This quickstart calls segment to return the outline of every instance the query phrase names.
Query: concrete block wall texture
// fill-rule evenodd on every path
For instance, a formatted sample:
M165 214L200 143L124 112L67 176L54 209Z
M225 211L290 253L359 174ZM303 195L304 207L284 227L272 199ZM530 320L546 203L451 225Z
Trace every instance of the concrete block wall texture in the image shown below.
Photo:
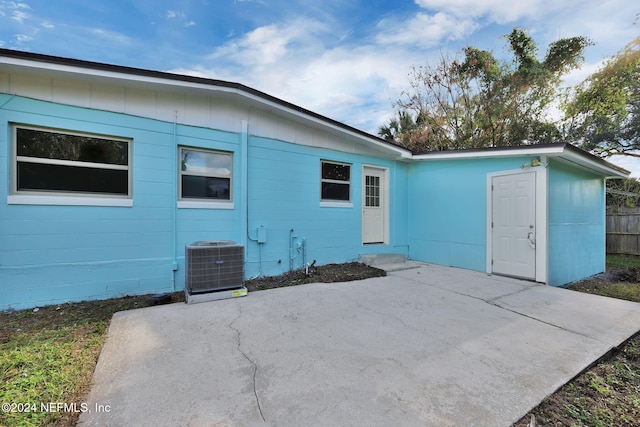
M126 138L131 141L131 206L78 206L30 205L1 203L0 283L3 308L22 308L51 303L180 290L184 288L184 247L198 240L232 240L246 245L246 278L261 274L278 274L316 260L318 265L356 260L361 253L394 250L407 251L407 221L396 222L393 218L406 218L407 165L396 161L326 148L305 146L261 137L247 136L247 165L242 164L241 134L179 124L129 115L3 95L0 122L4 124L0 150L3 155L3 183L12 179L6 166L11 163L11 124L33 125L38 127ZM178 147L217 150L232 153L233 163L231 208L181 208L177 206ZM388 169L392 212L390 239L385 245L368 245L364 250L361 237L361 175L364 164ZM344 207L323 207L320 202L321 159L347 163L351 166L351 201ZM258 227L265 227L268 238L262 245L254 241ZM10 186L4 185L0 193L0 199L7 200ZM243 183L245 167L248 181Z

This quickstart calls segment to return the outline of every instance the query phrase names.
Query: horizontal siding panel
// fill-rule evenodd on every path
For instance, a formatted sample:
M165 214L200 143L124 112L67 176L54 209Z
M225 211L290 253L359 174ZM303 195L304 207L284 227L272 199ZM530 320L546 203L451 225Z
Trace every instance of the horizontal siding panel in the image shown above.
M35 306L93 299L101 299L118 296L172 291L172 261L168 259L128 260L115 263L95 263L70 265L49 265L42 267L32 266L28 268L0 269L0 274L8 278L11 285L3 289L3 298L7 306L16 309L26 308Z
M123 220L105 220L83 221L64 219L58 219L46 222L41 220L36 220L9 219L2 221L7 231L3 236L15 236L20 239L25 235L46 236L53 236L71 234L76 234L83 235L89 233L93 233L106 234L122 232L122 230L134 230L138 233L156 232L163 229L167 230L171 230L172 224L166 220L151 220L145 219ZM5 244L4 239L0 243L0 248Z
M124 261L130 259L139 259L147 257L151 258L167 256L173 253L170 243L162 246L155 246L139 245L134 247L130 246L114 246L102 248L89 247L69 248L57 248L53 249L45 248L39 249L19 250L13 251L3 254L4 265L11 266L34 266L54 264L69 265L76 263L117 261Z
M138 232L133 223L120 228L116 231L103 231L95 227L92 233L71 232L57 235L48 234L12 235L5 235L3 244L15 251L27 250L31 248L44 249L85 249L89 250L93 248L100 251L104 251L111 247L136 247L141 244L148 245L161 245L171 241L171 234L168 227L166 232Z

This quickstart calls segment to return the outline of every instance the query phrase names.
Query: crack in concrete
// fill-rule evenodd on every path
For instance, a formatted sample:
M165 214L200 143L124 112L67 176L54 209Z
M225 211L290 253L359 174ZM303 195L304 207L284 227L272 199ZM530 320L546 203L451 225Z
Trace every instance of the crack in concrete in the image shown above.
M405 279L409 280L459 295L471 298L476 299L490 305L504 310L530 319L555 328L574 334L601 342L606 343L606 342L575 330L569 329L561 326L526 314L499 304L498 300L524 292L531 288L530 286L526 286L519 290L502 295L493 298L487 299L468 294L432 284L423 282L415 279L407 278Z
M256 378L258 370L258 366L241 348L241 333L239 329L232 325L242 316L242 311L240 305L236 305L238 306L238 315L230 322L228 326L236 332L237 341L237 349L243 356L253 367L252 381L253 385L253 391L255 398L258 411L263 422L266 422L262 409L259 397L257 391L256 382Z
M495 300L485 301L486 303L499 308L510 312L530 319L541 323L550 326L557 328L563 331L567 332L598 341L603 343L608 344L607 342L594 337L587 334L582 333L578 331L566 328L562 326L549 322L543 320L509 308L498 304Z

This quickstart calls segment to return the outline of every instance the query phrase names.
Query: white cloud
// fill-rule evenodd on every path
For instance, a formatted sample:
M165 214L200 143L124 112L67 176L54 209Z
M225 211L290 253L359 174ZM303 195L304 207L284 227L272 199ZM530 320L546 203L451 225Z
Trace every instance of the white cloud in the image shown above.
M321 43L317 38L318 35L330 33L330 29L319 22L304 18L300 18L281 25L274 24L257 28L238 39L230 42L216 49L209 59L230 61L240 66L261 68L285 61L295 56L302 57L308 56L311 51Z
M55 27L55 25L47 21L43 21L41 24L42 27L45 28L50 29L54 29Z
M423 8L431 10L446 11L460 17L464 17L477 18L485 16L497 22L511 22L523 17L536 15L542 10L548 10L555 7L561 0L484 0L480 1L476 0L415 0L416 4Z
M186 74L239 82L316 112L368 131L375 132L379 124L391 115L391 103L396 99L406 82L406 72L411 64L424 56L412 49L400 49L380 45L375 42L356 45L344 44L344 39L331 37L340 30L307 18L300 18L278 25L274 24L258 28L216 49L209 59L214 67L201 66L188 70L172 70ZM377 112L372 116L371 108Z
M430 16L422 14L410 20L415 24L404 33L399 31L377 34L356 43L350 42L351 36L339 37L350 30L305 17L300 17L284 22L259 27L216 48L207 60L210 66L205 64L187 69L171 70L179 73L239 82L305 108L375 134L379 125L388 120L393 110L393 104L407 84L407 72L412 64L422 63L432 54L422 49L415 49L415 43L437 44L443 38L462 37L462 32L471 32L472 22L458 20L446 15ZM387 28L383 22L371 30L382 32ZM429 22L431 27L424 29L424 22ZM396 21L399 29L404 23Z
M29 14L26 13L21 11L13 11L11 17L11 19L19 23L23 23L25 19L29 18Z
M574 36L581 33L564 34L566 29L573 30L569 25L561 26L563 22L577 25L587 21L588 11L580 11L568 0L526 0L519 2L511 0L415 0L422 9L405 18L390 15L370 25L366 33L341 26L339 22L299 17L262 26L238 36L230 32L228 42L216 48L203 64L174 72L237 82L247 85L326 116L375 134L379 126L390 118L393 112L393 104L408 86L408 67L437 61L443 49L457 50L467 44L476 45L482 41L499 48L507 43L498 37L509 31L510 24L528 28L543 51L546 44L560 37ZM599 66L598 59L592 59L581 69L567 76L567 82L574 84L582 80ZM489 27L492 22L507 23L497 32ZM603 7L593 7L597 11L592 18L595 23ZM572 19L581 14L585 14L585 19ZM627 0L610 0L621 3ZM587 0L594 5L597 0Z
M16 33L15 38L18 43L26 43L32 41L34 38L30 36L22 34L17 34Z
M8 2L11 8L22 9L31 9L31 8L28 4L24 3Z
M167 10L166 15L167 19L184 19L185 17L185 13L181 11L169 10Z
M22 10L31 10L30 6L25 3L18 3L11 1L0 1L0 16L7 16L6 10L11 12L11 19L19 23L23 23L23 21L29 17L29 14Z
M585 36L593 40L597 45L587 48L587 53L595 52L597 57L592 60L600 60L616 53L634 38L638 36L638 26L633 24L636 15L640 10L636 2L630 2L626 0L610 0L605 2L596 0L591 0L583 7L550 17L549 25L556 30L558 37L569 37L579 35Z
M168 10L167 9L165 17L170 20L175 20L182 24L183 26L187 27L191 27L196 25L196 22L192 20L188 20L187 17L186 13L184 11Z
M425 47L432 47L437 45L444 40L459 40L469 35L479 27L478 23L470 19L459 19L452 15L439 12L433 15L421 11L408 21L404 22L391 18L380 21L377 26L380 32L376 37L379 42L383 44L413 44Z
M130 38L120 33L106 30L102 29L97 29L93 28L88 30L91 34L102 40L118 45L123 45L130 44L131 42Z

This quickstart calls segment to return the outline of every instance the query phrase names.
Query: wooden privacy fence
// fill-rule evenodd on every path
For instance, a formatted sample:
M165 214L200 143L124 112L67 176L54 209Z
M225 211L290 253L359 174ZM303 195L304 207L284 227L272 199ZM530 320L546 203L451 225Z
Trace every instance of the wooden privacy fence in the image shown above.
M633 208L609 206L606 215L606 252L613 254L625 254L640 255L640 208Z

